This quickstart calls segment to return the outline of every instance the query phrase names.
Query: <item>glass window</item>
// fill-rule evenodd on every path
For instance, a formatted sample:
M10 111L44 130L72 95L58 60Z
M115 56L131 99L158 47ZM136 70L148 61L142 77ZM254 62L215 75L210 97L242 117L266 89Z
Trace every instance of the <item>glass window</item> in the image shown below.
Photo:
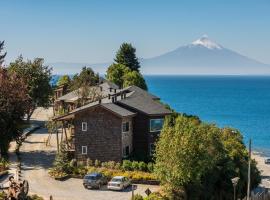
M155 152L155 144L154 143L150 143L149 149L149 153L151 157Z
M130 151L129 146L125 146L127 147L123 148L123 157L128 157L130 153Z
M87 131L87 123L86 122L82 122L82 131Z
M163 127L164 119L151 119L150 122L150 132L154 132L161 131L162 127Z
M123 122L122 125L122 132L125 133L125 132L129 132L130 127L129 123L130 124L129 122Z
M82 146L82 155L86 155L87 153L87 146Z

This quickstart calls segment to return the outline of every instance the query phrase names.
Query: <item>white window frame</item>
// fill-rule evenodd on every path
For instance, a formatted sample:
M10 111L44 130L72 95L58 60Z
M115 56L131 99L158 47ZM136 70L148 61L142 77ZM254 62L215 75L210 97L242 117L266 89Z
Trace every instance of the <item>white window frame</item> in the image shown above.
M130 122L128 121L124 122L122 122L122 133L128 133L130 130ZM124 131L123 128L124 123L125 124L128 123L128 131Z
M82 146L82 150L81 154L83 155L87 155L87 151L88 152L87 146Z
M87 131L87 122L82 122L82 131L85 132Z
M154 119L150 119L149 127L149 131L152 132L159 132L163 129L162 128L159 130L151 130L151 121L156 120L162 120L164 125L164 118L156 118Z

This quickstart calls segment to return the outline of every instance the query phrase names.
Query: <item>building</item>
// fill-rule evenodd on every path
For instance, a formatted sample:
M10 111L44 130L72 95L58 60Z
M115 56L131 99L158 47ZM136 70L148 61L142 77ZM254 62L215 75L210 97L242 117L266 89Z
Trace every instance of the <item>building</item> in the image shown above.
M69 151L73 152L75 158L82 160L89 158L93 160L108 161L112 160L119 161L133 154L139 155L144 158L151 156L154 150L154 146L162 128L165 116L172 113L161 103L159 98L135 86L120 89L116 86L106 82L95 87L100 91L100 98L85 105L77 108L69 107L67 113L54 117L54 121L61 121L63 125L62 141L66 142ZM66 106L77 101L79 97L72 92L59 98L56 102L62 101L62 105Z

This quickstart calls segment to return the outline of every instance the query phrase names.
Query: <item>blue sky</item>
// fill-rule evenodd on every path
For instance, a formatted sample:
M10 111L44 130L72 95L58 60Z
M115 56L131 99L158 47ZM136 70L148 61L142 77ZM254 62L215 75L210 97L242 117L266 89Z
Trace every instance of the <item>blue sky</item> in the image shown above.
M134 1L120 0L50 0L43 1L33 0L12 0L4 1L0 2L0 40L6 40L7 62L13 60L20 54L27 58L44 57L47 62L63 61L68 62L84 62L93 63L111 61L116 51L122 42L131 42L137 49L138 56L146 58L158 55L189 43L205 34L225 47L229 48L249 57L254 58L262 62L270 64L270 0L264 0L189 0L185 1L159 0L138 0Z

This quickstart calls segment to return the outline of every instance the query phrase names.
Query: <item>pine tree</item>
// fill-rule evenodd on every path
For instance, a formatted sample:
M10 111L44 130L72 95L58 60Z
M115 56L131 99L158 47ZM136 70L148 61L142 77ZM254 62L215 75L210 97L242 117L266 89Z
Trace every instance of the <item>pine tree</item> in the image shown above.
M120 47L120 48L117 52L115 60L116 63L124 65L130 69L130 70L135 71L139 71L140 65L140 64L137 57L136 56L136 50L131 44L127 43L123 43Z
M4 41L0 41L0 66L3 64L4 60L5 57L7 53L5 52L6 53L1 53L4 48Z

